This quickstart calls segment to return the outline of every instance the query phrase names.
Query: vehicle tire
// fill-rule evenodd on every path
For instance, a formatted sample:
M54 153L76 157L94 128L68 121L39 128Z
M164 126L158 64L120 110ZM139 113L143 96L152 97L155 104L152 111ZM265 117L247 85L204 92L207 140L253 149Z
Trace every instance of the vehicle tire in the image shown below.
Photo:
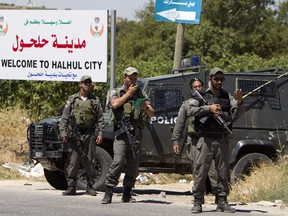
M66 190L68 186L67 185L67 181L64 175L64 172L60 171L51 171L44 168L44 174L47 181L51 186L58 190Z
M231 173L231 182L234 183L238 181L239 180L243 180L244 178L244 176L249 176L254 166L260 165L258 164L262 162L268 162L272 160L267 156L263 154L259 153L251 153L242 157L236 164L233 169Z
M106 190L105 179L106 181L106 176L108 172L108 170L112 161L112 158L108 152L102 148L97 146L96 149L96 166L95 168L97 173L96 176L95 184L93 186L94 189L98 191L104 191ZM77 189L82 189L82 190L86 189L86 181L85 177L81 176L83 177L78 177L77 184ZM80 173L83 173L83 169L79 169L78 176L82 174Z

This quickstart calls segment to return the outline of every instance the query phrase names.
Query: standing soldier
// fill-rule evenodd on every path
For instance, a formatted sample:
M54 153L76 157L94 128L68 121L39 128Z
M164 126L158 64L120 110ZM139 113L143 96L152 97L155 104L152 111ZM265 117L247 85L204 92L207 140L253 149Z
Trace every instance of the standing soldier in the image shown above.
M94 180L96 177L95 165L96 161L95 157L96 151L96 144L101 144L103 140L102 133L103 133L104 125L103 111L98 98L92 94L93 87L91 77L86 75L81 77L80 84L80 92L70 96L64 108L59 127L61 140L65 143L69 142L69 153L67 162L65 168L65 172L68 184L67 190L62 193L63 196L72 195L76 195L76 191L77 175L82 156L83 157L85 168L85 172L87 183L86 194L93 196L96 196L96 192L93 188ZM96 138L95 136L95 129L98 128L99 134ZM74 136L69 137L70 132Z
M225 80L223 70L219 68L212 68L209 74L210 87L205 92L202 100L198 106L189 106L188 112L190 116L195 116L195 128L199 136L199 140L196 147L197 150L196 155L195 181L193 187L194 205L192 209L191 208L192 213L202 213L202 200L204 195L205 181L213 159L215 159L215 165L218 176L218 202L216 211L230 213L234 213L235 209L229 206L227 199L229 192L228 178L229 174L229 166L230 152L228 134L229 136L229 130L233 129L230 123L228 130L224 125L219 123L219 118L227 123L232 121L232 115L239 116L245 111L243 104L242 91L237 89L235 93L235 98L222 88ZM208 102L204 103L203 99Z
M139 167L142 148L140 141L142 135L141 130L148 118L154 116L154 111L148 98L142 90L137 84L137 78L139 73L137 69L133 67L128 67L124 72L124 82L123 86L112 91L110 95L109 104L112 110L113 114L112 118L114 125L115 139L113 145L114 154L112 163L109 169L106 180L106 191L101 203L104 204L108 204L112 202L113 188L117 186L119 181L118 181L126 161L126 173L123 181L124 191L121 201L131 203L136 202L136 200L131 197L131 190L134 185L139 171Z
M198 141L198 135L196 131L194 129L194 122L195 118L196 117L192 116L189 117L187 112L189 105L193 106L193 103L196 107L199 103L199 102L195 96L194 90L201 91L203 86L203 83L199 78L196 77L192 78L190 82L191 94L190 98L183 103L180 109L178 114L176 123L174 127L172 135L173 149L174 153L179 154L180 154L180 150L179 141L183 136L184 128L185 130L186 122L188 121L188 127L187 131L188 135L186 141L190 148L191 154L191 158L193 162L193 176L195 172L196 152L196 145ZM214 161L213 162L210 169L208 174L210 181L212 189L212 193L216 196L215 201L216 204L217 202L217 170L216 172ZM204 199L203 202L204 204Z

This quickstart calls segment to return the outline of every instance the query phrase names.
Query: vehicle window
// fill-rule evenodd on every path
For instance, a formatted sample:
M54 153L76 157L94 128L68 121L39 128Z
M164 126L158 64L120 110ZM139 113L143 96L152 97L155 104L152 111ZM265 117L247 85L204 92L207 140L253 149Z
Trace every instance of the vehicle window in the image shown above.
M276 92L277 88L275 81L263 80L259 80L247 79L237 78L236 80L236 84L237 88L242 89L244 95L249 93L250 92L255 91L249 96L255 96L274 97L276 96ZM254 90L258 89L257 90L257 91Z
M181 105L183 100L182 101L181 93L180 89L155 89L154 91L152 100L153 106L156 110L163 109L167 109L179 106Z

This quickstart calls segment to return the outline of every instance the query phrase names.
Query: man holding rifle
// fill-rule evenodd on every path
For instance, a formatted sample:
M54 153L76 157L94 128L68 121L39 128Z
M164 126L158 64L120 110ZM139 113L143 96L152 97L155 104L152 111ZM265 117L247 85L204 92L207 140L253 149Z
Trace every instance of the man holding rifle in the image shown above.
M172 135L173 149L174 153L178 155L180 154L180 148L179 141L183 136L185 129L187 123L187 135L186 144L188 148L191 158L193 162L193 175L195 174L196 154L196 145L198 141L198 133L194 130L194 126L195 116L187 116L187 111L188 107L196 102L198 106L199 99L199 95L197 98L196 92L202 97L198 91L203 92L203 82L197 77L193 77L190 81L189 86L190 84L191 93L189 99L183 102L183 103L179 110L176 123L174 127ZM213 160L208 173L209 178L213 195L215 195L215 203L218 204L217 191L217 172L215 168L215 164ZM204 198L203 201L204 204Z
M205 181L213 159L215 160L215 165L218 175L218 202L216 211L230 213L234 213L235 209L229 206L227 199L229 192L228 178L229 174L229 163L230 155L228 135L229 135L232 129L232 125L230 124L233 115L238 116L244 112L243 100L242 90L237 89L235 93L235 98L222 88L225 80L223 70L219 68L212 68L209 74L210 87L205 92L202 97L198 98L198 105L193 105L189 106L187 112L189 116L195 116L195 130L198 132L199 138L196 148L196 163L194 184L192 189L194 198L194 205L190 212L195 213L202 213L202 200L204 195Z
M101 203L104 204L108 204L112 202L113 188L118 185L118 181L126 161L126 173L123 181L124 191L121 201L127 203L132 203L137 201L131 197L131 190L135 183L138 172L142 149L140 141L142 135L141 130L144 126L144 124L148 119L154 115L154 111L148 98L141 88L137 84L137 80L139 72L135 67L128 67L124 72L124 84L119 88L114 89L110 94L109 104L112 110L113 115L111 118L114 124L115 139L113 145L114 156L106 178L106 191Z

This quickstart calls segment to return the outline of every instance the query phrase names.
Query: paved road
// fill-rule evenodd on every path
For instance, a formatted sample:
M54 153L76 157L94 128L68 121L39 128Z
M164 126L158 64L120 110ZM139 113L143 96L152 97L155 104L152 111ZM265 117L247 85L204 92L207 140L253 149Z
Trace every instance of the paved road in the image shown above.
M136 198L138 202L133 204L121 203L121 188L117 188L116 192L113 197L113 203L108 205L100 204L104 193L100 192L96 197L86 196L83 191L77 191L77 195L72 197L63 197L60 191L55 190L47 182L37 182L29 181L0 181L0 216L22 216L26 215L41 216L75 216L79 216L83 215L88 216L92 215L111 216L157 216L161 215L174 216L182 215L180 216L192 215L190 210L192 205L191 201L192 197L189 191L180 191L166 190L166 196L159 195L163 190L158 188L154 189L141 188L135 191L137 194ZM235 205L236 210L235 216L257 216L261 215L266 216L281 216L288 215L288 209L281 210L279 207L265 207L257 205ZM215 216L220 215L228 215L225 213L217 213L215 210L216 206L211 204L204 204L202 216L206 216L211 215Z

